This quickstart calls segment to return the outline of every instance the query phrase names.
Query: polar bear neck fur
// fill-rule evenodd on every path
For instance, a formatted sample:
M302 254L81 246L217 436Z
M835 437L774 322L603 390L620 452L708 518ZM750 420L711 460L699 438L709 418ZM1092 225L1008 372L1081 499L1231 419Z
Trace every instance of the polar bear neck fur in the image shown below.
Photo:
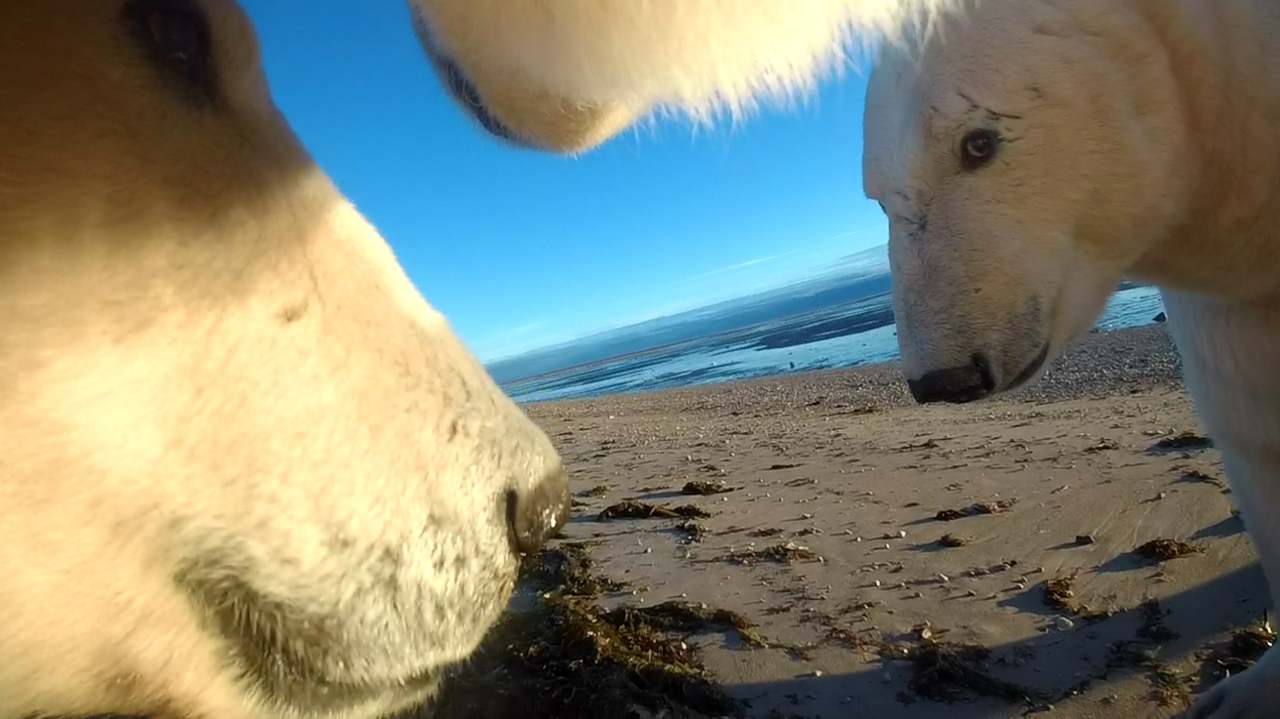
M1280 62L1280 6L1262 2L1205 2L1186 0L1171 3L1154 0L1139 5L1170 59L1171 77L1183 105L1191 143L1187 146L1185 210L1181 221L1171 228L1170 235L1142 256L1131 272L1135 278L1169 288L1231 300L1280 299L1280 180Z

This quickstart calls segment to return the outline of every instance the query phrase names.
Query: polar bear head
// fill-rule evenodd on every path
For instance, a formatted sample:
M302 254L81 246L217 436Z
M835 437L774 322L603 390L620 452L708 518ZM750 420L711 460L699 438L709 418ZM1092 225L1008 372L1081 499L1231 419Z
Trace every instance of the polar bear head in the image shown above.
M384 241L316 166L271 102L248 17L230 0L49 0L0 3L0 396L0 718L113 714L236 719L375 717L428 694L441 670L469 654L505 606L516 577L519 551L533 549L563 522L568 502L564 472L548 440L502 392L406 277Z
M1138 11L1139 2L984 0L969 12L948 17L930 35L884 46L870 77L865 110L864 181L867 195L881 204L890 221L890 257L903 370L916 400L964 402L1013 388L1035 378L1064 345L1090 329L1123 276L1170 231L1186 204L1193 153L1169 55L1152 22Z

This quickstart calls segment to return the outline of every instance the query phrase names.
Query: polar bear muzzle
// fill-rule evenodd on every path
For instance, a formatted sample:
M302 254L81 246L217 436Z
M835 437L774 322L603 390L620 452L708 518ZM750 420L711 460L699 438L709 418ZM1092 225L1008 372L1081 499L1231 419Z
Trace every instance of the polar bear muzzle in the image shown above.
M1030 363L1003 386L998 385L989 359L984 353L974 353L969 364L960 366L928 371L918 379L907 379L907 385L914 399L920 404L939 403L969 403L986 397L998 391L1007 391L1022 386L1038 374L1048 359L1049 345L1045 343L1039 353Z

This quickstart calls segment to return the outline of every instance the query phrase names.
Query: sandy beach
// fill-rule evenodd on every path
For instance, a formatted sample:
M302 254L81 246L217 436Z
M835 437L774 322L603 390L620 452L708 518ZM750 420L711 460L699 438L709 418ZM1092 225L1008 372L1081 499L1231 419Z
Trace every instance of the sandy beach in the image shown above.
M526 410L552 438L570 468L575 498L574 518L556 544L583 547L595 573L618 584L585 600L601 608L705 605L731 618L707 630L677 632L709 680L738 702L731 712L636 704L586 712L592 716L896 717L1008 717L1047 712L1056 717L1170 717L1224 673L1246 667L1265 636L1242 630L1262 619L1268 605L1265 583L1225 485L1217 451L1203 435L1179 378L1178 362L1161 324L1145 328L1090 335L1054 364L1042 381L1011 396L966 406L914 406L891 365L594 400L531 405ZM542 599L526 591L511 612L531 611ZM520 641L494 634L496 650L516 650ZM628 511L649 517L607 519Z

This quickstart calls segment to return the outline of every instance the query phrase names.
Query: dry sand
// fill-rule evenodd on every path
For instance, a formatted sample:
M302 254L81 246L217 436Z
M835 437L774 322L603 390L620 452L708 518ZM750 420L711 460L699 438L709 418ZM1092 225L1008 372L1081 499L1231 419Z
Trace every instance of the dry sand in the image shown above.
M934 641L978 644L991 649L989 659L965 665L1038 697L1031 709L1062 717L1171 717L1182 707L1183 691L1199 692L1215 680L1212 653L1231 638L1230 630L1260 619L1268 606L1265 582L1225 487L1217 450L1197 442L1167 450L1158 443L1200 428L1178 378L1178 363L1161 325L1088 337L1054 365L1042 382L1009 398L963 406L913 406L892 366L825 372L679 391L529 406L528 412L552 437L569 465L578 506L562 541L599 540L592 553L600 572L633 588L600 599L607 606L685 599L735 611L750 619L776 648L751 648L734 636L706 633L695 639L705 665L752 717L1013 717L1028 712L1027 703L961 691L947 703L923 696L912 663L883 655L884 642L919 646L922 626ZM712 512L701 541L689 541L671 519L596 520L603 508L628 498L669 506L692 503ZM1090 618L1048 605L1046 581L1071 577L1072 602L1110 618ZM1157 563L1134 551L1147 542L1166 538L1192 543L1196 553ZM791 543L815 554L792 562L748 561L749 553ZM723 482L734 491L710 496L684 496L679 491L689 481ZM1000 502L1005 510L940 522L938 512ZM942 546L944 534L963 546Z

